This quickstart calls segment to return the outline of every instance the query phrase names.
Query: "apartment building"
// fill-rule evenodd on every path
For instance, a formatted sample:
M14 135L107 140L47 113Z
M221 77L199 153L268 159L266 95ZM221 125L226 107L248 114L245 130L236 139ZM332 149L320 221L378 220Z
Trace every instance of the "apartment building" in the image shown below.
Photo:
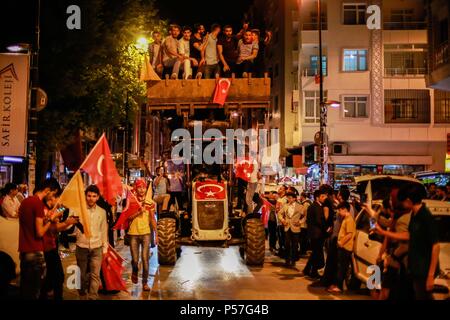
M450 91L450 58L449 43L450 25L449 21L450 13L450 3L446 0L427 0L428 20L429 57L429 70L427 80L427 84L432 88L438 89L446 91ZM446 106L446 108L450 108L450 106Z
M427 77L429 56L426 0L386 0L371 1L321 0L324 89L325 99L340 101L340 108L329 108L326 131L328 135L330 174L336 185L349 182L352 176L373 173L408 174L415 171L430 170L444 171L447 148L447 135L450 131L450 114L441 106L449 106L450 96L441 89L427 88ZM267 58L273 70L274 89L273 94L274 111L280 110L281 139L287 148L303 148L303 163L311 156L306 150L314 143L314 137L319 130L320 113L319 102L319 85L316 80L319 68L319 50L317 0L285 0L276 2L284 17L280 13L272 14L272 9L266 10L268 27L282 33L281 41L272 45L273 55ZM381 29L370 30L365 23L368 17L366 10L372 4L378 5L381 10Z

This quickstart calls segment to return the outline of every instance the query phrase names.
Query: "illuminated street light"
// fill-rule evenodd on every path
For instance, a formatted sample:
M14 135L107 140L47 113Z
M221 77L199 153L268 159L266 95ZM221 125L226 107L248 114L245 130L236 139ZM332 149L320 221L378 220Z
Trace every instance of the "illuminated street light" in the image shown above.
M9 52L17 53L24 52L29 52L31 49L31 45L27 43L19 43L15 44L12 44L6 47Z
M141 37L137 40L136 44L136 48L140 49L138 50L142 50L146 51L148 50L149 42L146 37Z

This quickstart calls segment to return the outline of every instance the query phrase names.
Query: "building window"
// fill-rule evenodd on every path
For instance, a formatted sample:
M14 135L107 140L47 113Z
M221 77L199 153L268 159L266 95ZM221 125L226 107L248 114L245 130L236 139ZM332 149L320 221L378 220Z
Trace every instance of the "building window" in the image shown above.
M385 123L430 123L430 99L429 90L385 90Z
M399 23L412 22L413 20L414 10L412 9L394 9L392 10L391 11L391 22L401 24Z
M435 108L435 123L450 123L450 92L446 92L438 90L434 90Z
M314 55L310 56L310 61L311 75L318 75L319 73L319 56L317 55ZM327 58L326 56L322 56L322 71L324 76L328 75L327 74Z
M344 117L347 118L367 118L368 116L368 97L366 96L344 96L343 102L344 110Z
M426 45L420 44L413 44L405 45L384 45L384 59L385 75L386 77L405 76L423 76L427 70L427 52Z
M320 121L320 91L304 91L303 99L304 113L304 123L319 123ZM328 99L327 98L327 91L324 91L324 100Z
M363 25L366 23L366 19L365 15L366 13L366 4L362 3L343 3L343 24L346 25Z
M367 63L367 50L365 49L344 49L343 56L343 71L345 72L362 71L366 71L368 70Z

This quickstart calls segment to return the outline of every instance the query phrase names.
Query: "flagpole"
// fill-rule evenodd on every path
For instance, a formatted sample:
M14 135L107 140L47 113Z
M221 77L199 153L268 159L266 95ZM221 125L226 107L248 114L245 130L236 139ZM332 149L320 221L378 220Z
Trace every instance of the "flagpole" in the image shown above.
M103 132L103 133L97 142L91 150L90 152L86 157L82 164L80 165L79 170L83 167L91 155L92 151L93 152L100 142L102 139L104 135L105 137L105 132Z

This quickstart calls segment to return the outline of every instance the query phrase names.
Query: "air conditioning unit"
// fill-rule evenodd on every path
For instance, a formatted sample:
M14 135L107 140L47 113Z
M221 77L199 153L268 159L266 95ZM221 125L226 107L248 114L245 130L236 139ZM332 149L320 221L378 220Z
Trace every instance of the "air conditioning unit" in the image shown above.
M348 145L344 143L334 143L332 146L332 154L335 155L347 155L348 153Z

